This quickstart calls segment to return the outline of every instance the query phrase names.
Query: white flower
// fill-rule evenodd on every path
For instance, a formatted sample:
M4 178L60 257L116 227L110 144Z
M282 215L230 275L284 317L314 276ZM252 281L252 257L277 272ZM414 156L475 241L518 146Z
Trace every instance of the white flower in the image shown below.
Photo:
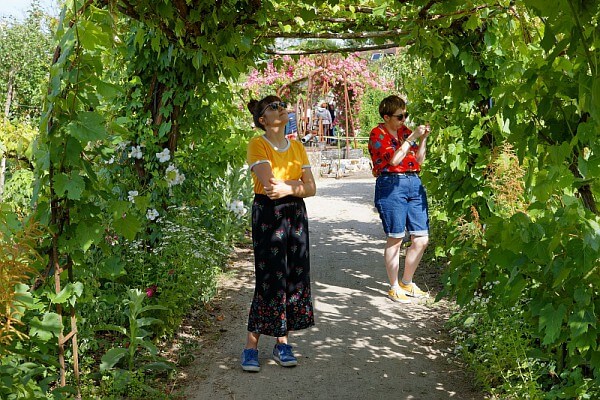
M158 158L159 162L163 163L170 160L170 150L167 148L165 148L162 152L158 153L156 153L156 157Z
M126 149L129 143L129 141L123 141L125 142L121 142L117 145L116 150L118 152L122 151Z
M135 190L133 191L128 191L128 200L133 203L135 202L134 199L139 194L137 190L136 192Z
M142 154L141 147L140 145L136 146L132 146L131 148L131 152L129 154L129 158L133 158L140 159L142 158Z
M177 168L172 164L170 164L168 168L166 170L165 178L170 188L171 187L175 185L182 184L185 179L185 175L179 172Z
M154 221L159 215L158 211L155 209L148 209L147 212L146 216L148 220Z
M243 216L247 213L248 210L244 207L244 205L243 201L239 200L235 200L228 204L227 208L231 211L239 218Z
M149 126L152 125L152 121L153 122L152 118L148 117L146 120L145 124L147 125L145 126Z

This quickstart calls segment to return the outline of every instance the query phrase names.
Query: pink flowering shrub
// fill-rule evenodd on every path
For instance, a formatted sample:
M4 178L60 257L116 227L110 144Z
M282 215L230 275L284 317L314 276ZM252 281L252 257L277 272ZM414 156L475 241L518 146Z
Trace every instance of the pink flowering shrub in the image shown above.
M249 75L245 85L250 97L257 99L279 91L283 99L293 104L300 98L307 99L309 88L308 79L311 78L311 101L318 101L332 94L338 110L345 107L345 89L347 88L352 115L357 115L361 108L361 100L366 88L370 87L385 90L393 90L393 82L380 77L373 69L369 68L368 62L356 53L343 57L339 55L323 56L301 56L297 61L288 56L279 57L268 62L264 68L253 70ZM337 122L343 126L345 122L343 119Z

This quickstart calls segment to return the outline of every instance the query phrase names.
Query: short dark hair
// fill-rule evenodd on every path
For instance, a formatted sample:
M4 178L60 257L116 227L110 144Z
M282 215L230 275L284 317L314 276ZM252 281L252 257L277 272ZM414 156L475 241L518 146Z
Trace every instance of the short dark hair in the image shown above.
M263 113L267 105L273 102L281 101L280 97L273 95L269 95L259 101L255 100L251 100L247 105L248 110L252 113L253 117L253 121L256 127L258 127L264 131L266 130L263 124L259 120Z
M392 95L385 98L380 102L379 107L379 113L382 119L385 115L392 116L396 110L401 109L406 109L406 103L403 99L396 95Z

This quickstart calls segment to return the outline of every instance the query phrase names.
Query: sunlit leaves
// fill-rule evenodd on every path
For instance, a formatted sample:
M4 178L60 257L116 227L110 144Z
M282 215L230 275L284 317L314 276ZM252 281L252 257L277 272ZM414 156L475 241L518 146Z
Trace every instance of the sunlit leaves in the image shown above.
M584 365L600 369L594 350L597 346L599 259L598 216L591 211L597 203L600 161L598 88L593 85L598 78L593 59L597 60L598 38L591 31L600 13L596 2L561 1L550 4L537 0L513 5L510 12L491 6L480 12L457 18L461 25L443 23L440 30L447 44L439 58L431 46L418 40L419 51L426 50L431 58L431 71L426 71L432 89L413 88L410 81L405 86L413 107L423 110L433 108L430 118L441 127L428 143L428 158L424 180L432 195L446 204L445 215L452 240L446 242L452 262L447 275L448 286L459 302L467 304L486 281L498 281L493 309L527 303L524 316L534 328L533 335L541 339L540 353L563 356L558 362L575 369ZM510 142L525 174L504 170L505 185L491 191L487 188L494 177L488 166L494 164L490 157L503 141ZM504 207L498 194L510 186L511 179L520 179L519 208ZM475 236L464 239L456 225L471 226L477 223L485 224L485 239L479 247ZM474 207L478 213L469 219L469 207Z
M68 124L66 128L69 134L76 138L84 144L90 141L102 140L107 137L107 133L104 124L104 120L102 116L94 112L80 112L74 120Z
M99 274L101 278L113 280L121 276L126 274L125 266L121 259L115 256L111 256L101 261Z
M381 2L383 3L373 9L373 15L382 17L385 15L388 6L386 2Z
M461 61L463 65L466 72L476 76L480 67L478 62L476 61L471 52L464 51L460 53L459 58Z
M80 250L87 251L92 245L97 244L103 239L104 229L103 225L101 220L95 219L91 219L82 221L77 225L76 230L76 238L80 245Z
M82 46L87 49L92 49L97 48L102 49L113 43L110 30L105 30L102 25L91 21L82 20L78 25L78 29L77 36ZM99 14L98 10L94 11Z
M53 293L51 292L47 294L51 302L55 304L62 304L68 302L74 305L75 298L81 296L83 289L83 284L80 282L73 283L69 283L57 293Z
M597 221L591 220L587 221L588 226L584 233L584 245L590 248L597 253L600 248L600 225Z
M106 354L102 356L100 367L100 371L105 371L110 369L114 367L119 361L127 355L128 351L127 349L118 347L120 348L113 348L108 350Z
M479 16L476 14L472 14L463 25L466 31L467 30L474 30L479 26L481 22Z
M46 341L58 336L62 328L62 324L60 316L58 314L51 312L46 312L43 316L41 321L38 317L34 317L30 323L30 327L29 336L38 336L41 340Z
M113 220L113 226L115 230L118 234L123 236L129 240L135 239L136 235L140 230L142 225L138 218L130 214L127 214L118 219L118 217Z
M543 344L550 344L557 340L561 332L561 328L566 314L566 307L562 304L556 308L551 304L547 304L540 312L539 325L541 330L544 334Z
M72 200L79 200L83 191L85 187L85 183L82 177L75 171L68 175L63 173L58 174L54 177L53 181L55 190L57 195L61 197L65 196Z

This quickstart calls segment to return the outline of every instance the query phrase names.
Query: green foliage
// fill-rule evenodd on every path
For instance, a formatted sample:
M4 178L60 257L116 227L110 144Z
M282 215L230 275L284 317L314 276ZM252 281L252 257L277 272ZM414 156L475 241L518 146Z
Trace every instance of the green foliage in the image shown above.
M26 122L11 121L5 120L0 126L0 158L5 159L4 177L5 181L0 183L0 200L14 211L22 215L27 214L30 208L30 204L33 193L32 184L34 180L32 158L32 153L33 141L37 131L30 123Z
M215 238L222 243L230 245L243 240L244 234L250 227L250 221L247 216L252 200L253 190L250 172L247 168L236 169L229 165L222 176L211 179L195 190L202 194L201 198L190 201L191 204L198 206L200 211L201 224L215 234Z
M362 105L357 117L359 124L364 129L361 129L360 136L368 137L371 129L379 124L382 120L379 114L379 103L391 93L375 88L366 88L362 101Z
M151 324L156 334L171 335L191 303L214 296L216 278L232 240L240 237L248 223L237 225L223 201L212 205L212 198L198 201L205 210L182 208L182 203L204 196L195 188L213 187L211 179L219 179L228 165L241 165L245 157L246 124L230 124L239 111L232 101L231 80L251 63L256 48L248 45L251 35L242 37L236 24L226 29L216 20L206 21L200 6L214 13L214 3L198 5L199 14L189 13L188 19L202 20L211 37L205 31L192 38L168 17L171 4L156 5L153 1L147 10L155 15L137 15L135 20L93 6L76 13L81 2L69 2L58 26L60 55L52 66L41 128L34 155L37 181L32 196L36 204L36 218L51 227L60 240L45 250L71 265L84 288L73 299L74 287L68 286L58 297L44 296L50 304L68 303L76 305L83 321L128 328L131 338L140 337L131 331L142 317L123 321L121 312L133 313L128 307L136 302L121 304L122 289L127 286L137 288L145 297L148 289L155 290L148 318L164 319L165 324ZM98 367L86 352L112 347L88 329L80 326L82 365L94 371ZM51 339L62 322L55 312L32 317L35 338ZM229 218L230 223L218 230L219 242L201 226L214 218L213 208ZM127 388L136 380L134 370L113 376ZM112 366L123 350L113 349L104 366ZM127 351L128 367L133 368L135 345ZM164 29L172 27L181 40L175 42ZM229 16L237 1L217 12ZM226 195L241 200L242 194L231 190ZM150 347L152 343L143 335L142 346ZM223 190L228 184L224 182L218 186ZM99 316L98 309L108 311Z
M31 198L33 193L32 184L34 180L33 171L25 169L18 169L11 172L5 184L4 191L4 196L6 196L6 203L10 205L17 212L23 214L28 210L29 210Z
M143 327L162 323L159 319L140 315L149 311L158 310L164 310L167 308L159 305L142 305L148 294L138 289L129 289L128 294L128 298L124 300L125 308L125 315L128 320L128 326L124 327L113 325L102 325L97 327L97 330L112 330L120 333L126 337L127 341L124 347L116 347L109 350L102 358L100 367L100 371L104 371L112 369L122 358L126 359L128 368L130 372L134 370L134 364L138 351L144 349L152 356L156 356L158 351L155 345L149 340L150 332ZM167 368L168 365L160 362L151 364ZM144 368L151 368L145 364Z
M492 319L515 306L523 320L523 347L535 353L534 357L554 366L554 379L546 379L533 370L519 385L526 394L533 386L555 399L571 392L584 397L597 392L600 369L598 347L598 244L599 222L595 200L598 192L597 181L589 172L588 166L600 149L598 136L588 134L599 127L592 88L598 74L591 50L597 48L597 39L586 26L596 24L600 11L596 6L583 10L578 3L566 2L546 7L530 1L531 10L516 6L511 13L493 6L481 11L479 16L457 17L446 27L438 30L448 45L438 49L435 38L426 35L408 53L408 58L429 48L431 63L412 72L424 86L417 87L403 79L411 109L426 111L420 118L432 122L433 128L424 177L429 194L446 205L434 217L447 222L448 237L443 252L451 259L445 278L447 295L455 296L465 315L469 315L469 304L487 282L494 282L493 306L485 305ZM498 148L509 142L516 156L502 174L490 170L490 165L498 162ZM477 345L491 352L488 345L493 339L481 338ZM519 322L511 313L505 313L507 326ZM502 386L516 384L508 375L505 382L494 382ZM494 357L510 357L498 350ZM517 372L523 367L514 365L511 370Z
M20 356L12 354L10 355L4 355L0 361L0 378L2 382L0 386L0 394L3 399L34 399L47 398L46 394L53 385L56 379L56 375L38 360L32 362L30 357ZM51 398L58 399L63 397L56 395Z
M201 209L194 207L179 207L170 210L169 216L174 221L164 220L160 221L160 232L156 232L157 238L152 246L140 241L130 244L123 258L128 261L125 267L128 283L145 289L156 303L166 308L154 314L165 323L154 330L161 335L171 336L179 326L182 319L196 301L209 301L216 293L216 279L228 254L230 248L223 238L217 239L217 234L203 227L207 218L199 214Z
M153 376L146 371L134 371L134 372L119 370L111 370L109 374L104 375L101 380L98 387L85 387L84 397L105 400L117 400L125 398L133 400L142 400L150 398L158 400L170 399L167 388L155 388L155 382L149 382Z
M101 357L100 371L104 373L101 383L102 398L119 398L114 396L126 396L133 399L150 395L154 398L164 398L159 391L147 383L147 372L152 371L159 371L172 370L173 366L159 357L157 348L150 339L151 332L144 328L163 323L160 319L147 316L148 313L168 309L160 305L143 305L149 296L147 292L137 289L129 289L127 292L128 298L123 300L124 314L127 319L126 327L115 325L99 325L95 329L99 331L114 331L123 335L124 342L123 347L119 346L110 349ZM127 371L116 367L123 358L126 362Z
M38 226L31 221L20 221L15 214L4 212L0 215L0 310L0 383L0 398L12 399L41 398L49 391L56 379L57 362L52 358L56 351L56 345L49 341L56 338L60 325L60 321L55 313L46 311L38 293L32 292L26 283L35 275L43 260L36 251L37 243L43 235Z
M63 399L66 394L75 392L73 387L55 388L55 384L58 378L59 365L56 356L58 351L57 344L57 338L62 325L60 318L55 312L47 312L49 301L44 292L40 290L33 292L28 285L20 284L15 286L15 293L19 302L18 309L20 313L19 319L27 336L26 340L15 340L7 345L0 348L0 379L3 383L0 387L1 398L12 399L46 398ZM62 298L55 298L56 301L67 301L70 296L62 296Z
M43 88L47 78L51 57L51 34L49 29L50 19L41 9L38 1L34 1L28 10L27 17L22 21L11 18L0 18L0 102L4 107L10 94L10 99L7 117L21 119L28 117L35 118L39 117L41 110Z
M536 399L543 398L543 384L550 380L556 369L556 365L532 350L535 346L535 342L531 335L532 328L527 326L523 314L524 304L507 309L501 304L496 303L495 295L497 282L487 282L462 309L460 314L455 314L449 322L454 339L459 343L455 349L466 361L475 375L479 384L487 391L500 398L512 397Z

